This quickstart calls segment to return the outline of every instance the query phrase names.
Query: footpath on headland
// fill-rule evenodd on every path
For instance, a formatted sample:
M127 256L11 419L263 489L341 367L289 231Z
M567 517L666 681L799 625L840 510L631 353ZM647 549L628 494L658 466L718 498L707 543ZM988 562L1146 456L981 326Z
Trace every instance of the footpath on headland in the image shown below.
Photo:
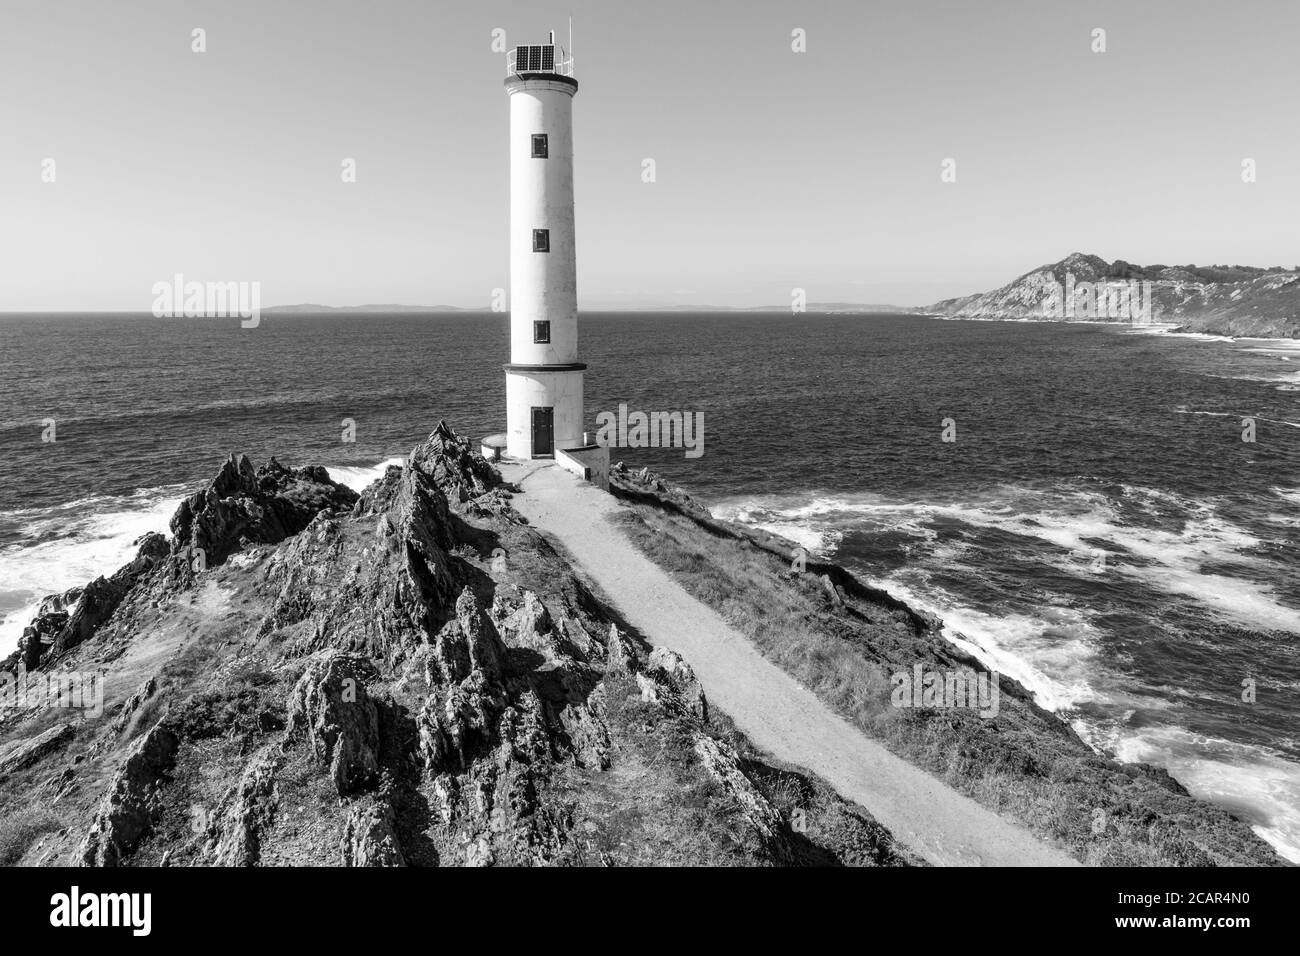
M933 864L976 866L1078 866L1077 861L888 751L828 708L817 696L761 655L747 639L710 608L697 600L634 546L608 518L623 507L614 497L549 464L503 465L503 475L523 488L512 504L538 530L557 541L633 627L652 643L677 651L692 665L711 703L727 714L753 744L781 761L819 775L845 797L864 807L900 841Z

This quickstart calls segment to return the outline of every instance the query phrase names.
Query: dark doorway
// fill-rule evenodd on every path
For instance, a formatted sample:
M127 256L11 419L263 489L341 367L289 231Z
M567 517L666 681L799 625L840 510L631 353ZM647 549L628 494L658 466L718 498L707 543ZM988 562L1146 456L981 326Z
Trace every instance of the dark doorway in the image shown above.
M554 408L550 407L532 407L532 457L550 457L554 454L553 421Z

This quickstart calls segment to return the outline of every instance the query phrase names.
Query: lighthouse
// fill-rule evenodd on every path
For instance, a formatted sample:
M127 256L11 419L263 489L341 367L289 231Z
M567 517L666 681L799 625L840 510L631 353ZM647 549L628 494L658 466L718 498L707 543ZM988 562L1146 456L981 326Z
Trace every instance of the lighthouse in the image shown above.
M556 48L553 30L546 44L517 46L507 54L506 90L510 106L510 363L505 365L507 410L506 455L514 459L555 458L559 452L583 449L583 363L579 361L577 327L572 107L578 89L571 54Z

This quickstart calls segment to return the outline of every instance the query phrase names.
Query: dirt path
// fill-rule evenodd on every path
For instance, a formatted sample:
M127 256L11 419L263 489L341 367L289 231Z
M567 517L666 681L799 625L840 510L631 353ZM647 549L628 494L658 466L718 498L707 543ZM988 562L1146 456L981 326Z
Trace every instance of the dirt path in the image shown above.
M522 482L524 492L512 502L534 527L558 540L633 626L652 642L682 654L694 668L708 696L754 744L784 762L811 770L835 787L840 794L867 809L900 840L937 865L1078 865L1077 861L892 754L829 709L815 695L761 655L746 638L691 595L639 551L606 517L621 507L614 498L552 465L505 465L502 470L508 481Z

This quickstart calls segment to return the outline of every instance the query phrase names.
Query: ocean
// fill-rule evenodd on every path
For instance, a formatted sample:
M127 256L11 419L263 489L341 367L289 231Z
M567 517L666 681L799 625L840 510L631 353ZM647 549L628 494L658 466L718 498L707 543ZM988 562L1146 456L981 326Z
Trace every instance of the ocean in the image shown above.
M629 449L613 455L679 482L720 516L774 530L944 619L948 637L1023 684L1096 746L1120 758L1162 764L1194 793L1232 807L1292 861L1300 854L1300 342L1246 341L1102 325L947 321L912 316L749 313L591 314L580 320L588 418L618 410L703 412L704 455L689 459L681 449ZM164 531L178 500L213 476L226 453L326 465L337 479L360 488L427 435L439 418L475 438L503 428L507 318L493 313L272 315L246 330L234 319L166 319L129 315L0 316L0 655L11 651L41 596L116 570L145 531ZM355 424L355 441L345 441L345 419Z

